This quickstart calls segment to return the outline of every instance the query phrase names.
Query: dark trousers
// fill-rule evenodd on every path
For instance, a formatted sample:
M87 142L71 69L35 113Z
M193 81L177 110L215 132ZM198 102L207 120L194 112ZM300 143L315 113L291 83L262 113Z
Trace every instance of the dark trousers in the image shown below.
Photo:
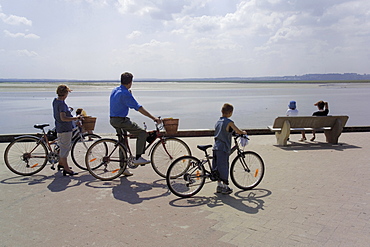
M130 118L126 117L111 117L110 120L110 124L115 128L118 134L120 131L116 129L123 129L136 137L137 137L136 146L136 155L138 156L143 154L144 153L147 135L147 132L139 126L134 122L131 121Z
M229 184L228 180L229 172L229 154L226 152L217 150L213 150L212 170L216 170L219 172L219 176L221 181L228 185Z

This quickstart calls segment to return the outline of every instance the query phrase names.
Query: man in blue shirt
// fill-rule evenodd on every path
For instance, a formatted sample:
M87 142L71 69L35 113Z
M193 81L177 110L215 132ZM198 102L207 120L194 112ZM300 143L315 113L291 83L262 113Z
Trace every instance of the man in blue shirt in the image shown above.
M151 162L141 157L144 152L147 132L135 123L130 120L127 116L129 112L129 109L133 109L150 118L155 122L160 123L160 119L150 114L143 106L139 104L133 96L130 90L133 80L133 76L130 72L126 72L121 75L121 85L113 89L110 96L110 124L115 128L121 128L127 131L137 137L136 146L136 158L134 161L134 165L140 165L149 163ZM125 175L133 175L127 171L126 170Z

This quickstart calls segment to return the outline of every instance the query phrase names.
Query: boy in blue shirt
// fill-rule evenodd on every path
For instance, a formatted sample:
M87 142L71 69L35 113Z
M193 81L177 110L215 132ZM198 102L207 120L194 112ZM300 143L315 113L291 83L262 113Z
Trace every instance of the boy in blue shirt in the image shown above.
M232 132L234 131L238 134L247 134L246 132L239 129L230 118L233 113L233 107L231 104L225 103L221 109L222 115L215 125L215 136L214 134L215 141L213 149L213 153L212 170L219 173L219 179L217 188L216 193L228 194L232 193L232 189L228 187L229 163L229 157L231 152L231 148Z

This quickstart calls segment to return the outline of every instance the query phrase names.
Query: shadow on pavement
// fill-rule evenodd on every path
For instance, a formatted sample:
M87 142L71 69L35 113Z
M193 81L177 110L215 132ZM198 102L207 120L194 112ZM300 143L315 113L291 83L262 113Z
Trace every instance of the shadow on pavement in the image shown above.
M169 204L175 207L195 207L205 205L212 208L227 205L232 207L237 210L250 214L255 214L259 212L259 210L264 210L264 202L261 198L269 196L273 193L266 189L252 189L254 190L242 191L238 191L230 195L216 194L212 197L200 197L196 196L189 198L180 198L170 201Z
M0 183L5 184L23 184L34 185L50 183L46 187L52 192L60 192L72 187L78 186L82 184L90 181L94 179L90 174L86 174L74 176L63 176L61 171L59 171L54 174L49 176L42 175L22 176L18 176L5 179L0 182Z
M358 146L345 143L332 144L324 142L294 142L292 141L286 146L273 145L285 151L297 151L302 150L300 151L309 150L330 150L343 151L347 149L354 149L363 148Z
M168 188L164 179L157 180L151 183L147 183L128 180L125 176L120 178L120 183L113 186L112 191L114 198L118 200L124 201L131 204L136 204L141 203L146 200L150 200L162 197L167 196L171 193Z

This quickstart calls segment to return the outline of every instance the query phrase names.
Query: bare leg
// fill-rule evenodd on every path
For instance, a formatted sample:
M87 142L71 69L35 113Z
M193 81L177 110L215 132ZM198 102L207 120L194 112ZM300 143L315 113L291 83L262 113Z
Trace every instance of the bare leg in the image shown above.
M60 157L59 161L59 165L64 167L62 168L68 172L71 172L71 170L68 164L67 159L68 158L64 158Z
M306 140L305 131L301 131L302 137L300 140L301 141L305 141Z
M313 137L309 140L311 141L314 141L316 137L315 133L314 129L312 133L313 133Z

